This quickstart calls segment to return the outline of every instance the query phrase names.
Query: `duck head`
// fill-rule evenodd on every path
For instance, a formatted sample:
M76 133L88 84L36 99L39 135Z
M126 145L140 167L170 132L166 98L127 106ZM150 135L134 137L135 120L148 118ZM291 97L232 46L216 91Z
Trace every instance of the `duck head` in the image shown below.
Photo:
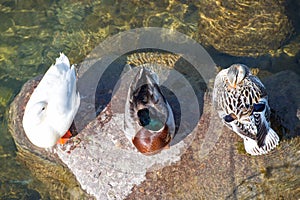
M248 76L249 72L249 70L247 66L242 64L234 64L230 66L227 72L228 81L230 86L234 88L236 88L237 85L243 81L246 76Z
M31 142L35 145L42 148L48 148L54 145L61 136L60 135L51 124L49 120L49 116L52 114L48 112L48 103L45 101L41 101L28 106L24 114L23 121L23 127L26 134L26 135Z

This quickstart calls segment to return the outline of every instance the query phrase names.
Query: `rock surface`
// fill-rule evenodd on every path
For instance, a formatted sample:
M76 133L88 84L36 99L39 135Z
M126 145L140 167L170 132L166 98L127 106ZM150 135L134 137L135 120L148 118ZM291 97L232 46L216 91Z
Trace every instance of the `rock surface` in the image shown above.
M123 115L122 110L113 104L119 100L113 99L94 120L90 121L83 129L64 146L56 146L50 150L39 149L30 144L24 133L21 123L25 106L34 87L38 83L39 78L26 83L11 105L9 126L22 159L26 163L33 163L40 159L39 165L32 165L32 170L42 169L42 173L34 173L40 176L43 182L47 182L54 187L49 190L56 190L54 185L65 188L68 192L63 198L91 198L90 195L97 199L230 199L246 199L250 198L273 199L277 198L296 199L300 194L300 142L299 131L289 135L285 131L279 133L282 139L279 146L269 154L261 156L250 156L245 153L242 141L238 136L223 125L213 111L210 94L203 95L203 111L200 121L192 132L183 139L171 145L171 148L153 156L145 156L137 152L123 134ZM276 93L271 92L277 90L278 81L286 80L286 84L280 85L280 93L285 97L288 91L293 91L293 84L298 84L299 76L290 72L283 72L270 77L266 82L267 90L270 91L270 103L276 114L275 121L284 117L283 123L288 121L288 125L282 124L291 130L299 130L299 118L295 117L299 110L299 96L296 92L289 96L290 101L284 98L277 99ZM66 166L73 173L77 180L68 172ZM54 171L53 166L64 170ZM83 101L83 105L90 106L88 102ZM83 194L78 185L87 193ZM33 159L27 159L31 154ZM286 111L288 107L292 112ZM293 117L292 121L288 120Z

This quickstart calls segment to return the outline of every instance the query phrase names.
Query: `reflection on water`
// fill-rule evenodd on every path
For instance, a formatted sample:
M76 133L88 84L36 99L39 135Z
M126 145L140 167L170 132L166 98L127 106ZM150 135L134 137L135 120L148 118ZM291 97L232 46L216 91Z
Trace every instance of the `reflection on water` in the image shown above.
M48 187L32 175L28 168L16 160L16 148L6 126L5 113L14 96L17 94L24 82L42 73L53 63L59 52L63 51L70 59L71 63L79 63L96 45L107 37L116 33L133 28L152 26L175 29L189 36L198 41L211 35L207 32L204 38L199 26L199 21L204 15L199 14L199 11L204 9L203 5L197 2L176 0L151 2L145 1L89 1L85 3L76 0L60 1L50 1L39 0L35 1L0 1L0 108L0 199L20 198L31 199L37 199L41 197L45 199L55 198L52 192L47 191ZM250 57L233 57L216 51L211 48L207 48L216 63L222 67L226 67L235 62L242 62L251 67L259 66L267 75L289 69L300 75L300 49L299 22L293 20L294 34L288 42L277 50L272 49L271 54L266 54L256 58ZM293 19L299 18L299 3L289 0L287 8L292 8L291 4L295 5L287 16ZM237 50L230 50L236 52Z

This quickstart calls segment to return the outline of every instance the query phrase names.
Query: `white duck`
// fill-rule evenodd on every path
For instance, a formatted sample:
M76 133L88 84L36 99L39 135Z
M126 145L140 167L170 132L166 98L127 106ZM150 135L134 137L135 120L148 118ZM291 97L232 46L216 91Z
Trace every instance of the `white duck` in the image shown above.
M32 94L26 106L23 118L23 128L29 140L35 145L39 147L46 148L54 146L61 137L64 136L70 127L76 114L80 104L80 96L78 92L76 92L76 75L74 66L70 67L69 59L62 53L60 53L60 57L56 59L56 63L50 67Z
M257 77L251 74L249 68L242 64L234 64L228 68L220 71L216 78L214 86L213 97L214 105L219 114L222 119L223 123L243 138L246 152L252 155L257 155L266 154L277 146L279 142L279 138L275 131L271 128L269 119L270 115L270 108L268 102L268 98L265 87Z

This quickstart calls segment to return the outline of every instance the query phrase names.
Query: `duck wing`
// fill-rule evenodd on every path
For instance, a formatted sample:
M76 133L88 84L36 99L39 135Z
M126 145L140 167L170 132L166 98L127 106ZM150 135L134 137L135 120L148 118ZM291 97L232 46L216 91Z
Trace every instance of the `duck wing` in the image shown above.
M54 108L52 110L57 113L51 113L56 116L63 119L65 123L61 123L60 127L58 122L57 130L58 128L62 131L69 128L76 114L80 104L80 97L79 92L76 91L76 73L74 65L70 66L67 57L62 54L59 59L57 59L55 64L50 72L48 81L51 81L53 84L53 92L50 97L51 101L49 106ZM60 117L57 116L59 113Z
M168 104L160 89L158 85L158 80L155 74L142 66L130 87L130 94L131 92L129 103L130 101L130 115L134 120L139 122L139 125L145 126L149 124L151 115L151 118L156 118L163 123L165 123L169 116Z
M56 59L56 63L50 67L44 76L35 90L31 97L32 103L43 101L47 102L47 119L50 125L52 125L57 131L62 133L67 131L71 124L79 107L80 101L80 96L76 89L76 74L74 65L70 69L69 59L62 52L59 58Z
M253 113L251 117L252 122L254 123L257 129L256 141L259 148L254 148L254 152L259 152L256 154L264 154L270 151L277 146L279 142L279 138L275 131L270 127L269 118L270 113L270 109L268 103L266 99L262 99L259 104L254 104Z

